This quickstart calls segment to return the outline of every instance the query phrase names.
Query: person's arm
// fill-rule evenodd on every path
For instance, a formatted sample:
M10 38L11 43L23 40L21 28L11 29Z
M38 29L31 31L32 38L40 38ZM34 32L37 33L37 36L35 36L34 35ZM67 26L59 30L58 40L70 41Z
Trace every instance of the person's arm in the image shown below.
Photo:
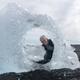
M43 60L38 61L35 63L44 64L45 64L49 62L51 60L47 59L48 60L45 59Z

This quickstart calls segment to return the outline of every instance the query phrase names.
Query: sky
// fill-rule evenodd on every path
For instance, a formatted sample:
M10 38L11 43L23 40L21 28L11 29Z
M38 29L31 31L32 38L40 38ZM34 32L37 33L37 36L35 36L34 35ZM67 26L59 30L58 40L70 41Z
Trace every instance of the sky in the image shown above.
M14 2L16 3L20 6L24 8L24 9L29 11L30 13L35 14L41 14L51 16L57 25L60 26L63 33L63 34L67 35L64 37L69 40L71 40L72 43L80 43L80 33L79 29L80 31L80 25L79 27L80 23L80 17L79 19L80 15L80 0L0 0L0 9L1 9L6 5L8 5L6 4L10 2Z
M0 0L0 4L1 8L9 2L14 2L21 6L22 7L29 10L30 12L38 14L46 14L50 16L51 16L55 17L53 18L59 20L61 18L62 18L63 15L66 15L68 9L68 12L70 7L73 3L75 1L73 0L55 0L57 1L53 0L33 0L35 1L31 0L13 0L15 1L11 0Z

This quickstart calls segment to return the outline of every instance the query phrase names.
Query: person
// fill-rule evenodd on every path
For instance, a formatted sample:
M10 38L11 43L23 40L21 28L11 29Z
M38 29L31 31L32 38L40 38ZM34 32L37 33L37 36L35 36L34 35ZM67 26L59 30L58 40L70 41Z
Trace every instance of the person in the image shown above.
M42 44L42 45L46 51L46 54L44 55L44 59L39 61L36 61L36 63L41 64L45 64L49 62L50 62L51 59L53 54L54 49L54 45L51 39L49 39L44 35L43 34L40 38L40 40Z

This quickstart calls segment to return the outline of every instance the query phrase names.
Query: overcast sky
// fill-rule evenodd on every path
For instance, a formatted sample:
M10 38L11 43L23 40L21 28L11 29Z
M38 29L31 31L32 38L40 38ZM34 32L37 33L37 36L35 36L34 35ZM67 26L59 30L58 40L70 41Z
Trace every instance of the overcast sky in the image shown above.
M65 16L69 10L72 5L74 1L75 0L0 0L0 4L1 8L9 2L16 2L16 3L24 8L29 10L30 12L38 14L48 14L50 16L54 17L55 20L60 21L61 21L62 18L63 20L63 16Z
M0 0L0 8L4 7L8 2L13 2L17 3L17 4L25 9L26 9L30 12L34 14L46 14L52 17L53 17L54 21L60 26L62 27L62 30L64 30L64 34L66 34L66 39L73 39L75 36L75 40L74 38L73 42L78 41L76 42L80 42L80 30L79 32L80 28L80 0Z

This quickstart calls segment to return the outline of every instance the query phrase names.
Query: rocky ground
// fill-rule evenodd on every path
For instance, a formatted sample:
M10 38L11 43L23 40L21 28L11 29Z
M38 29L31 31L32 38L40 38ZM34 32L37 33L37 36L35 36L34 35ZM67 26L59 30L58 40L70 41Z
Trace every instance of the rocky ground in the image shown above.
M63 68L65 69L58 69L49 71L43 70L37 70L28 72L14 73L15 72L5 73L0 75L0 80L80 80L80 69L70 70L72 69Z

